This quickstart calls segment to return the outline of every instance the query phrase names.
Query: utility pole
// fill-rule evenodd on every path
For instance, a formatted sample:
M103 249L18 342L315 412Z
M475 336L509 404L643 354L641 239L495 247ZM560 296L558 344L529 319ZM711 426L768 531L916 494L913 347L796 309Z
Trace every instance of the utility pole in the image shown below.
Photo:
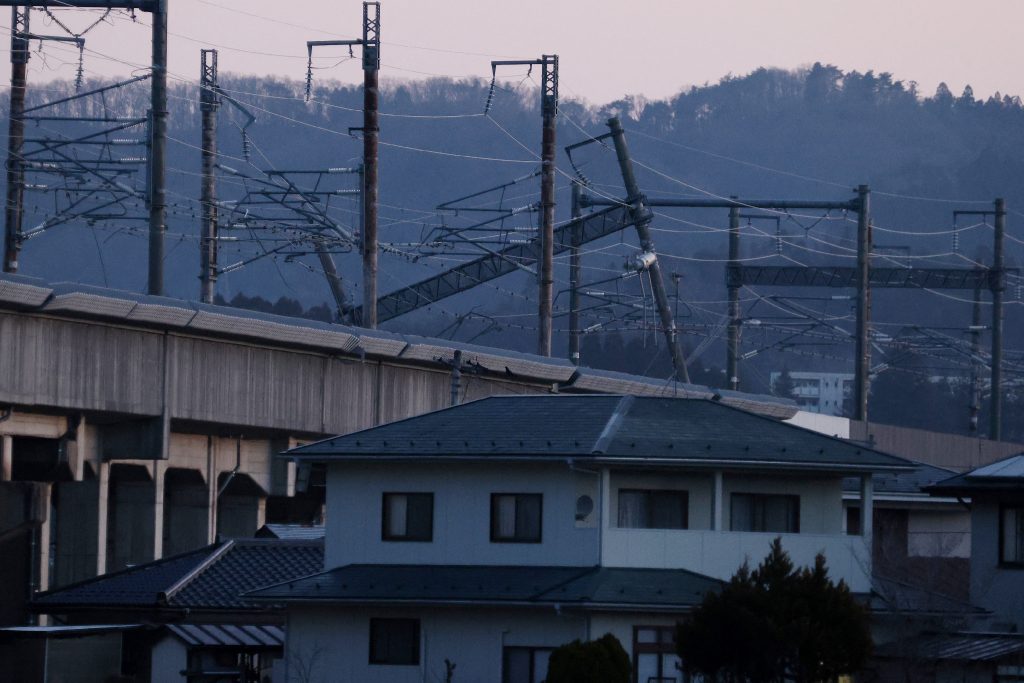
M971 346L971 403L969 407L969 431L971 435L977 435L982 391L981 382L981 333L983 328L982 324L981 303L981 288L977 286L974 290L974 296L972 314L972 323L970 328Z
M1005 287L1004 268L1004 242L1006 218L1006 206L1004 198L996 198L994 205L994 244L993 263L990 273L991 282L992 308L991 322L992 326L991 375L991 401L989 439L997 441L1001 439L1001 425L1002 403L1001 399L1003 344L1003 295Z
M164 295L164 238L166 230L166 178L165 167L167 124L167 0L153 0L151 5L152 21L152 66L151 101L152 122L150 156L149 258L148 291L150 295Z
M13 273L18 271L18 258L22 236L22 216L24 185L24 174L22 162L22 150L24 139L24 113L27 84L27 63L29 59L29 36L30 8L14 6L12 10L11 39L11 52L10 57L12 68L9 115L9 128L8 147L4 253L3 271Z
M378 77L380 65L380 2L363 2L362 38L357 40L329 40L307 41L309 64L307 75L307 100L311 93L312 75L312 52L315 47L334 46L361 46L364 83L363 127L349 129L361 131L363 136L363 162L360 170L361 182L360 243L363 277L363 293L359 324L364 328L375 329L378 323L377 299L378 251L378 159L379 137L379 96ZM342 316L341 281L330 255L318 249L319 255Z
M378 76L380 61L380 2L363 2L363 29L364 111L363 136L364 144L362 205L363 205L362 247L363 273L363 315L362 326L371 329L377 328L377 310L378 232L378 145L379 135L378 112L379 103Z
M690 381L685 359L678 337L676 325L669 302L659 263L649 229L650 219L648 215L634 223L643 253L652 255L648 266L654 297L661 323L673 361L675 379L686 383ZM625 139L624 132L618 117L612 117L608 122L627 195L626 202L632 206L634 215L646 214L646 199L641 192L637 183Z
M218 214L216 194L216 167L218 150L217 133L217 113L220 103L218 89L218 54L216 50L202 49L201 55L200 105L202 121L201 148L202 161L201 166L202 177L201 183L202 233L200 244L201 268L201 301L208 304L213 303L217 276L218 226Z
M870 284L871 256L872 244L870 210L870 191L868 185L859 185L857 189L859 208L858 212L856 302L856 335L854 397L854 420L861 421L868 421L868 400L870 377L870 309L871 303Z
M727 344L727 366L726 373L729 388L734 391L739 389L739 356L741 327L739 293L740 287L739 283L729 280L727 284L728 312L729 322ZM740 256L740 207L736 205L729 208L729 219L728 268L737 270L740 266L739 260Z
M571 239L569 252L570 256L569 275L570 284L569 297L569 359L575 365L579 365L581 360L580 353L581 334L580 319L579 289L581 285L581 263L580 248L582 227L577 220L572 226ZM571 187L571 217L575 220L581 218L583 209L580 205L581 187L578 181L574 181Z
M542 71L542 124L541 223L538 244L539 257L538 264L539 289L538 294L538 355L551 357L553 296L554 214L555 209L554 192L554 181L556 170L556 129L558 106L558 55L542 55L540 60L512 60L492 61L492 75L496 75L497 66L540 66Z

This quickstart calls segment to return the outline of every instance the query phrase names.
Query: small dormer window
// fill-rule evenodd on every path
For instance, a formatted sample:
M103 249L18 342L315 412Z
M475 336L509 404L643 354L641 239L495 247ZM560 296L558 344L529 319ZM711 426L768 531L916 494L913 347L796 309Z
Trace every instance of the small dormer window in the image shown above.
M522 494L496 493L491 495L491 533L490 537L492 542L531 543L541 543L542 494Z
M386 541L410 541L427 542L432 541L433 521L433 493L383 493L382 539Z
M1001 509L1000 528L1000 564L1024 566L1024 506L1005 506Z

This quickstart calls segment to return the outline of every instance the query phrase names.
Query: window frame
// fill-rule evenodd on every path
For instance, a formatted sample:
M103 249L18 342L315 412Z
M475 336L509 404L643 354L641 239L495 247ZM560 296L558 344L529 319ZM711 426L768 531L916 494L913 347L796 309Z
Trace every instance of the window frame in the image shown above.
M797 494L768 493L741 491L731 491L730 496L729 527L729 531L745 533L788 533L799 534L801 527L801 496ZM780 498L795 501L795 528L791 530L741 529L736 529L736 518L734 514L734 502L736 496L747 496L752 498L756 501L765 501L772 498Z
M419 491L384 491L381 497L381 540L385 542L419 542L428 543L433 541L434 521L434 493ZM429 524L429 535L425 538L409 536L408 500L409 496L424 496L429 498L430 519ZM393 535L388 532L390 518L388 511L388 499L393 496L406 496L406 535Z
M536 656L538 652L547 652L549 656L556 648L552 646L509 646L507 645L502 647L502 664L501 679L502 683L509 683L508 677L509 673L508 659L512 651L524 651L528 652L529 656L530 683L543 683L543 681L537 681L533 680L536 663Z
M1005 513L1010 510L1016 510L1018 515L1018 534L1022 525L1024 527L1024 505L1004 503L1000 503L998 507L998 566L1002 568L1011 569L1024 569L1024 551L1021 558L1014 560L1005 560Z
M490 498L490 543L499 543L537 544L542 543L543 535L543 514L544 510L542 493L498 492L492 492ZM536 498L538 502L538 525L536 537L519 537L515 534L511 537L498 536L497 530L497 502L500 497L510 497L515 497L515 514L517 518L521 498Z
M676 642L677 626L647 625L633 625L631 667L631 677L632 683L647 683L639 680L640 662L639 654L657 655L659 677L666 677L663 669L664 659L666 655L678 657ZM655 643L642 643L639 639L640 632L646 630L653 630L658 634ZM689 681L685 671L679 670L678 675L679 680ZM670 636L667 640L663 639L666 633ZM675 674L671 678L676 678Z
M689 491L685 489L661 489L639 488L618 488L616 495L617 512L616 517L616 528L621 529L664 530L689 530ZM648 496L648 511L650 517L654 507L650 504L653 499L653 494L671 494L681 496L682 500L682 527L668 527L647 525L643 526L621 526L622 493L640 493Z
M369 665L388 666L420 666L422 648L421 643L422 635L420 618L371 617L369 621L369 644L368 661ZM413 640L414 648L412 661L391 661L383 659L375 659L375 630L374 625L383 622L405 622L414 624L414 636Z

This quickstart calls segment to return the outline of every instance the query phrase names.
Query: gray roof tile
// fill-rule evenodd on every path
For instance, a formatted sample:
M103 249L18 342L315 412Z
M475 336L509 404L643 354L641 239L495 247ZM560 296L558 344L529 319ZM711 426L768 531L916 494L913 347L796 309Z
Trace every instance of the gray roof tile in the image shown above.
M901 458L710 400L606 395L535 395L531 396L495 396L292 449L288 454L299 459L330 461L367 457L432 458L468 457L485 459L530 458L657 461L684 464L733 464L757 467L799 467L849 469L858 471L908 470L913 464Z

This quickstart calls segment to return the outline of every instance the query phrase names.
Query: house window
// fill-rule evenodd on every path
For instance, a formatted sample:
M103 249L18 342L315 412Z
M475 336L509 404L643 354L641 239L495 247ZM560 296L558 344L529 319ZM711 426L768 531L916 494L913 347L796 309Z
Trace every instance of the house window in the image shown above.
M432 540L433 520L433 493L383 493L382 539L386 541L413 541L428 542Z
M1024 565L1024 507L1018 506L1006 506L1001 508L1000 531L1000 563L1008 565Z
M674 490L652 490L620 489L618 493L618 527L624 528L665 529L688 529L688 495L686 491Z
M731 497L730 529L734 531L747 531L793 533L799 533L799 496L743 493L733 493Z
M676 628L672 626L635 626L633 630L633 683L682 683L686 680L679 666L680 660L677 654L675 639Z
M548 663L553 648L547 647L504 647L503 652L502 683L543 683L547 675Z
M496 493L491 495L491 542L540 543L541 537L542 494L514 494Z
M388 665L415 665L419 663L420 655L420 623L418 619L372 618L370 622L370 644L369 663Z

